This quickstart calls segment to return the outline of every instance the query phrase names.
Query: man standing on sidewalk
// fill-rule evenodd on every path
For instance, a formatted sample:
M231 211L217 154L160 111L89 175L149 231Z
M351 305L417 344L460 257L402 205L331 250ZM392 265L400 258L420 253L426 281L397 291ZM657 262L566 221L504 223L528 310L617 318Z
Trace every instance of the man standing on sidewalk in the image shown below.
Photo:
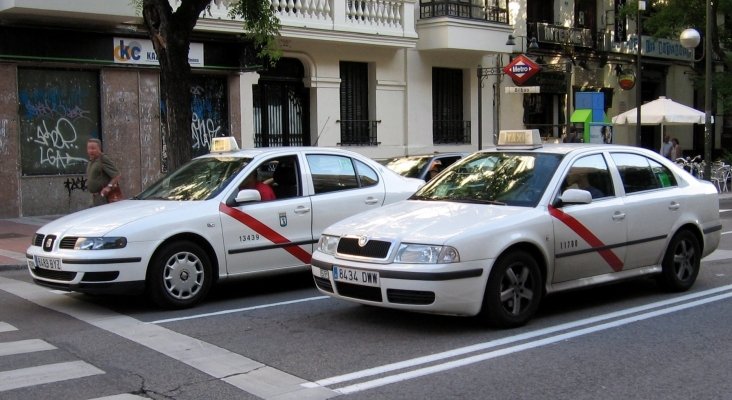
M92 195L92 200L93 206L108 204L107 195L110 191L118 186L121 175L119 171L111 159L102 152L101 140L94 138L90 138L87 142L87 152L89 159L87 167L87 186Z

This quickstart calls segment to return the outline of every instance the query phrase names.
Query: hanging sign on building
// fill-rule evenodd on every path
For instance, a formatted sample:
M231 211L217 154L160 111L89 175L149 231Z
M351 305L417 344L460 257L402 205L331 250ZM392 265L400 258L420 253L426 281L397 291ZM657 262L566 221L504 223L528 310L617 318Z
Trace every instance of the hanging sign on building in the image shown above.
M113 43L113 53L114 63L121 64L152 65L160 65L151 40L136 38L125 38L115 37ZM188 59L191 67L204 67L204 47L202 43L190 43Z
M529 58L522 54L520 54L507 65L503 68L503 72L510 76L516 85L521 85L541 70L541 67Z

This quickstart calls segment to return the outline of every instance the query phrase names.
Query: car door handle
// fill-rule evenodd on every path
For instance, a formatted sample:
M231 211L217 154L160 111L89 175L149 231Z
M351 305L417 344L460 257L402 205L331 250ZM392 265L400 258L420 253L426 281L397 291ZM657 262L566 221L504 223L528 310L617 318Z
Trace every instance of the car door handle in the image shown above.
M680 208L680 204L678 202L674 201L672 201L669 205L668 209L672 211L676 211Z
M614 221L618 221L623 220L626 216L626 214L622 212L615 212L612 217L612 218Z
M300 206L294 210L295 215L296 214L305 214L310 212L311 211L310 207Z
M369 205L373 205L379 203L379 199L373 197L369 197L365 200L365 204Z

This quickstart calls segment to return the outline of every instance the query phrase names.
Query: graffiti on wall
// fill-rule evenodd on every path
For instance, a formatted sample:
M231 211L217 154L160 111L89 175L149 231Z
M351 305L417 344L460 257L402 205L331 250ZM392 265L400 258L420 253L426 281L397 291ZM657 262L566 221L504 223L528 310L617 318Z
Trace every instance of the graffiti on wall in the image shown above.
M87 179L81 175L80 177L71 178L67 178L64 182L64 186L67 190L70 197L72 193L75 190L87 191L87 185L86 187Z
M22 171L23 175L54 175L83 173L86 165L86 140L91 137L99 137L99 129L98 78L96 72L20 69L18 75L20 111L20 122Z
M192 136L192 150L193 156L198 156L209 152L210 144L213 137L229 136L228 121L227 77L193 76L191 88L192 102L192 122L191 126Z

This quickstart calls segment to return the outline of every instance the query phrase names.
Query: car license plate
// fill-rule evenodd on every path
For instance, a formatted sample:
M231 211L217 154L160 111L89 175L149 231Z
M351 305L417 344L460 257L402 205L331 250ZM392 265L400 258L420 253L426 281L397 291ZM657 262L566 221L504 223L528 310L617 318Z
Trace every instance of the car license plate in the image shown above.
M60 259L38 256L34 256L35 265L40 268L52 270L61 270Z
M333 266L333 279L336 281L346 282L369 286L378 287L379 285L379 273L372 271L366 271L336 266Z

